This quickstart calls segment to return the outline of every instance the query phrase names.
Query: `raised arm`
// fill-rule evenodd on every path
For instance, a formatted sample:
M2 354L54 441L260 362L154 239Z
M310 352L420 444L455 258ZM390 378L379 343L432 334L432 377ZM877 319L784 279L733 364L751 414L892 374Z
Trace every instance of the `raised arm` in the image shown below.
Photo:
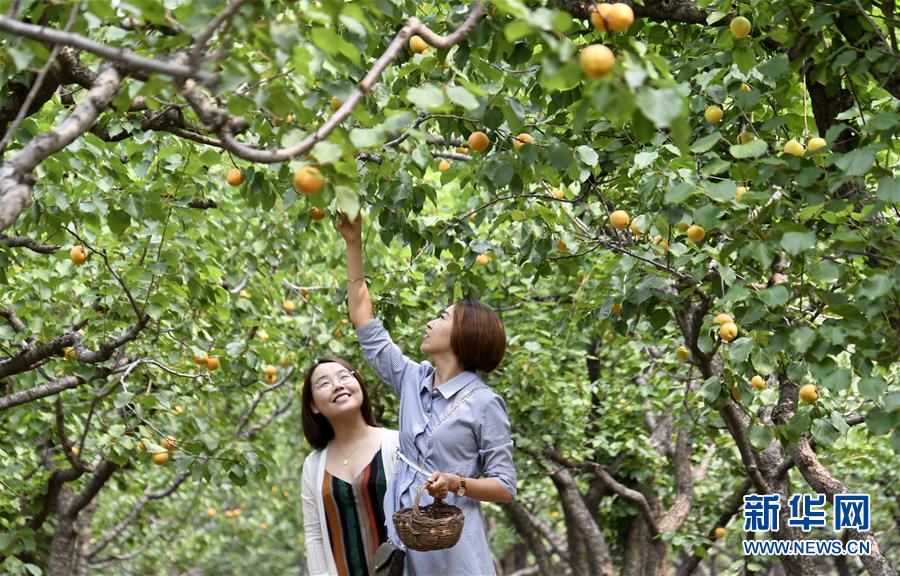
M364 277L362 250L362 217L361 213L353 223L342 213L336 227L345 240L346 245L347 273L347 285L349 314L354 327L358 328L365 325L373 319L372 307L367 284Z

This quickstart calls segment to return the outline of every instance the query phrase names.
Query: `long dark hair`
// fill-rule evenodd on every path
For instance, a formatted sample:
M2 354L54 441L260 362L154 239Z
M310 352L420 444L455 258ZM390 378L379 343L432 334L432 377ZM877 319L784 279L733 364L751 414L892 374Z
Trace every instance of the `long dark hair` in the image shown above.
M326 363L337 363L344 367L352 374L359 384L363 395L363 400L360 408L363 419L370 426L376 426L368 393L364 381L358 372L346 361L337 357L325 357L317 360L309 368L304 379L302 394L302 425L304 435L310 445L317 449L323 449L335 436L333 428L327 419L321 414L317 414L312 411L312 374L319 365Z

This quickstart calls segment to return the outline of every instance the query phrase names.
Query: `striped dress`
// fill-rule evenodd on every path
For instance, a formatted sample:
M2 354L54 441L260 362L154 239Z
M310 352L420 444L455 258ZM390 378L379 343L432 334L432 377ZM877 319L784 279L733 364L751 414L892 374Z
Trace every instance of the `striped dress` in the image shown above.
M349 483L325 471L323 479L322 492L329 537L338 573L342 576L367 576L374 573L373 566L375 552L379 545L387 540L383 503L386 492L387 482L380 449L364 470Z

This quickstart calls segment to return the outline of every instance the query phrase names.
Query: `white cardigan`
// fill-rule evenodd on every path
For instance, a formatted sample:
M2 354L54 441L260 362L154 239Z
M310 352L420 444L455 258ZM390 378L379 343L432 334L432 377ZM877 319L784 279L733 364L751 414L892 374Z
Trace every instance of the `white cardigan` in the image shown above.
M323 482L327 458L327 447L310 453L306 458L302 470L302 502L305 546L307 554L308 569L310 576L337 576L338 574L329 539L321 487ZM397 451L399 444L399 432L395 430L382 429L381 453L383 465L388 483L391 481ZM392 519L386 517L386 523Z

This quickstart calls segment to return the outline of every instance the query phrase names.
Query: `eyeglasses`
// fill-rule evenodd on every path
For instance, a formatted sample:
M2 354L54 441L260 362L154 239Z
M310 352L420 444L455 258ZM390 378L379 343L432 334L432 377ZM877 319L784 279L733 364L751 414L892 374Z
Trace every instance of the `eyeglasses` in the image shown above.
M336 382L345 387L356 380L355 373L347 371L343 371L336 374ZM330 379L326 377L322 377L312 384L312 387L317 391L322 391L330 387L333 388L335 384L335 379Z

